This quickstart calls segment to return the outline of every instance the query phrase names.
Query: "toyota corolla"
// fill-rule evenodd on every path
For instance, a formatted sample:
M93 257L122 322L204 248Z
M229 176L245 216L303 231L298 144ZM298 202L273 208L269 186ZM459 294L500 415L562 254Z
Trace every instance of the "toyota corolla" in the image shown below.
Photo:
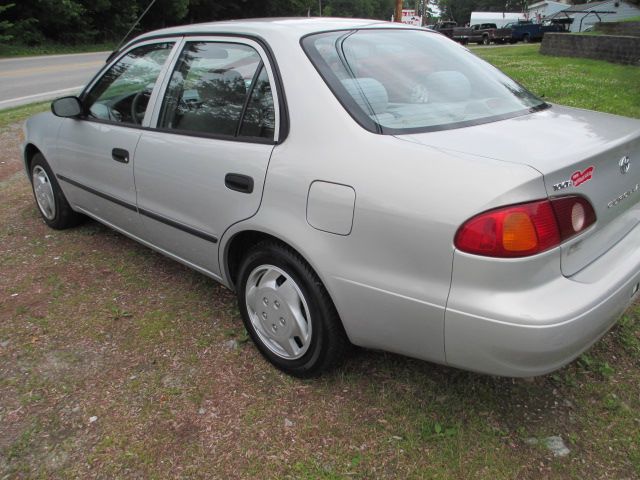
M433 31L383 22L347 19L273 19L211 23L165 29L141 35L116 52L79 96L56 99L51 111L27 120L23 159L41 216L51 228L74 227L86 215L236 290L244 325L257 347L276 367L296 376L314 376L337 364L349 344L388 351L466 369L505 376L532 376L554 371L597 342L637 295L640 273L640 120L549 104L467 50Z

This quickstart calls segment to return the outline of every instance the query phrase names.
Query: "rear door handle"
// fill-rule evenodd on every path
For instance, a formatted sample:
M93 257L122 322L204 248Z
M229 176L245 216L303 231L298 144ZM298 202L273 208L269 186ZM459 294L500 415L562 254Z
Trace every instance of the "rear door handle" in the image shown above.
M128 162L129 164L129 153L127 150L119 148L113 148L112 151L112 159L118 162L127 164Z
M232 190L240 192L249 194L253 192L254 185L254 181L252 177L245 175L234 173L228 173L225 177L225 183L226 187Z

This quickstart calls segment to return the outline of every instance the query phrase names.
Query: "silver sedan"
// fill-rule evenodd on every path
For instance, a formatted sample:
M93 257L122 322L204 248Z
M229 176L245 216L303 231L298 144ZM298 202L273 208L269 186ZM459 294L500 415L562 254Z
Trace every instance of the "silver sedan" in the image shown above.
M531 376L553 371L575 358L606 332L637 294L640 276L640 122L622 117L548 104L458 44L429 30L376 21L344 19L276 19L211 23L172 28L143 34L115 53L79 96L55 100L51 112L38 115L27 121L24 160L40 213L51 228L69 228L88 216L236 290L243 321L257 348L277 367L296 376L314 376L337 364L350 344L389 351L475 371L508 376Z

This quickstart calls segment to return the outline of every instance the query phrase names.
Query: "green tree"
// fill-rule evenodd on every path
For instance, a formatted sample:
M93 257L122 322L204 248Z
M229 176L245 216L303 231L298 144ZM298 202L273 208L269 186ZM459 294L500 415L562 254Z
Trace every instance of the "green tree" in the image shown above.
M8 20L13 24L9 31L18 43L29 44L35 44L42 43L46 38L69 43L77 43L89 40L92 35L89 25L89 19L83 6L78 0L22 0L14 5L8 12Z
M318 0L273 0L269 1L259 0L245 0L230 2L222 2L215 0L190 0L189 7L188 19L190 23L241 18L250 18L284 16L305 16L310 8L312 14L317 13Z
M142 22L146 30L161 28L181 24L188 15L189 7L189 0L158 0L149 11ZM142 0L139 4L140 14L145 9L151 0Z
M104 42L111 41L120 39L129 29L135 22L141 11L140 7L137 2L129 0L83 0L83 4L95 32L93 41Z
M152 0L19 0L0 0L0 14L4 17L0 26L1 41L8 41L10 35L13 42L32 45L50 41L68 43L119 41L135 22ZM319 15L319 0L157 0L153 6L137 26L133 34L173 25L240 18ZM361 17L386 20L390 18L394 9L395 0L321 0L323 16ZM429 0L405 0L406 7L422 9ZM455 2L459 0L439 0Z
M13 25L10 21L6 20L0 20L0 42L6 42L10 41L13 37L13 35L2 33L9 30ZM0 6L0 18L4 12L15 6L12 2L11 4Z
M477 0L438 0L438 6L441 12L442 18L456 21L459 25L463 25L469 22L471 12L475 9Z
M395 0L327 0L323 2L323 16L353 17L362 18L369 18L385 20L389 20L394 12ZM414 2L407 2L407 8L413 8Z

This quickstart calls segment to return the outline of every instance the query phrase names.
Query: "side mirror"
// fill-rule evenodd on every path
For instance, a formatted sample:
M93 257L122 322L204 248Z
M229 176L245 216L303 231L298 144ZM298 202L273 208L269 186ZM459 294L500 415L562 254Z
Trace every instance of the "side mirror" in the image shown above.
M53 101L51 105L51 110L54 115L61 117L66 117L66 118L79 116L83 111L81 103L77 96L68 96L59 98Z

